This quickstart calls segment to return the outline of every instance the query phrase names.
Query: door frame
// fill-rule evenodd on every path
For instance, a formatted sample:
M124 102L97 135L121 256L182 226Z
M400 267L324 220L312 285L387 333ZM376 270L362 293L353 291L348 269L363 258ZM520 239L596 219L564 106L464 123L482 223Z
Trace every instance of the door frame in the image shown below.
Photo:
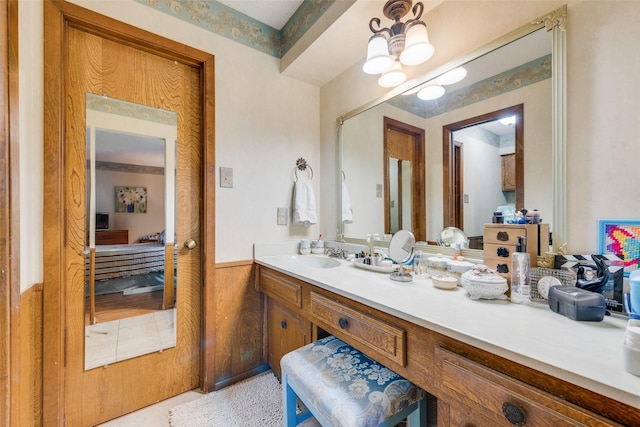
M18 52L18 11L19 5L17 0L0 0L0 7L0 54L0 116L2 120L0 127L0 162L3 166L0 176L0 187L4 190L0 198L0 264L4 272L0 277L0 347L2 348L0 358L0 389L0 426L19 425L21 402L21 385L19 380L21 371L20 308L21 296L19 266L20 241L19 236L19 186L14 184L19 182L19 108L18 85L19 81Z
M66 333L64 271L66 263L65 252L64 159L64 147L66 112L65 65L67 32L71 26L113 41L186 64L199 69L201 77L200 88L202 95L201 115L202 119L201 137L203 141L202 193L201 230L202 305L201 310L202 322L200 353L200 387L205 392L214 390L214 359L213 346L206 343L215 343L214 334L215 317L212 312L215 269L215 156L214 123L214 59L213 55L60 0L45 0L44 41L45 74L44 95L44 138L45 142L44 185L45 212L43 220L44 232L44 287L43 344L43 406L42 419L61 426L65 424L65 337Z
M425 181L425 130L397 120L385 116L383 119L383 163L384 185L384 232L389 233L391 220L389 211L390 199L388 155L388 131L391 130L411 136L414 142L412 181L412 223L413 233L417 241L422 241L426 240L426 213L425 196L426 192Z
M452 193L455 187L455 161L453 133L458 130L496 120L513 115L517 117L515 128L515 151L516 173L516 188L515 195L516 209L524 207L524 103L511 106L443 126L443 217L443 228L456 225L456 216L460 216L462 212L456 212L456 201Z

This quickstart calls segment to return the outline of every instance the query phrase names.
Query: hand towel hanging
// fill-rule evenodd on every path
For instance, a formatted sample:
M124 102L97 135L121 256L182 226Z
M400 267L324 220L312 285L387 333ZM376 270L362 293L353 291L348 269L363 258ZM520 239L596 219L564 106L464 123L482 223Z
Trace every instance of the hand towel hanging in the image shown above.
M350 197L345 181L342 181L342 221L346 223L350 223L353 221L353 217L351 201Z
M306 226L317 223L317 217L315 197L311 180L301 178L296 181L294 185L293 198L293 223Z

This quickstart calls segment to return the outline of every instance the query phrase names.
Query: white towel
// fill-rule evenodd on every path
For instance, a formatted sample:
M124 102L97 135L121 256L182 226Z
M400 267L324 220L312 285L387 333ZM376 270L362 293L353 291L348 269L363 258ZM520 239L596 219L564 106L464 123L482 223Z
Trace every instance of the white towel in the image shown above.
M311 180L305 179L298 179L294 185L293 206L293 224L305 225L316 224L317 220L316 205L314 193Z
M353 220L352 208L350 196L345 182L343 180L342 185L342 221L345 222L351 223Z

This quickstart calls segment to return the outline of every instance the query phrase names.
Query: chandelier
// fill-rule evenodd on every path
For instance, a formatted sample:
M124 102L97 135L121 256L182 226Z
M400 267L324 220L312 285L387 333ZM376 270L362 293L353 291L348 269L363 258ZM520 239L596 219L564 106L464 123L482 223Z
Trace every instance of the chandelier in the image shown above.
M424 63L434 54L434 47L429 43L426 24L420 20L424 7L423 2L418 2L412 7L412 0L388 0L383 7L383 15L395 22L390 27L380 28L380 19L375 17L370 20L369 27L373 34L368 43L367 58L363 66L363 72L370 74L381 74L377 84L383 87L394 87L404 82L407 77L402 69L402 65L412 66ZM410 10L415 16L404 23L400 21Z

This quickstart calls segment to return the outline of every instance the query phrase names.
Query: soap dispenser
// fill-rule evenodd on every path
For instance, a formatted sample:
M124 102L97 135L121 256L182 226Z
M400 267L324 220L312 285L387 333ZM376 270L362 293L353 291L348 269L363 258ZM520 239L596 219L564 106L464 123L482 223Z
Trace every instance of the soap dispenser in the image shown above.
M513 303L529 304L531 302L530 295L530 256L526 251L526 237L522 236L518 236L518 242L515 251L512 255L511 268L511 277L510 298Z

